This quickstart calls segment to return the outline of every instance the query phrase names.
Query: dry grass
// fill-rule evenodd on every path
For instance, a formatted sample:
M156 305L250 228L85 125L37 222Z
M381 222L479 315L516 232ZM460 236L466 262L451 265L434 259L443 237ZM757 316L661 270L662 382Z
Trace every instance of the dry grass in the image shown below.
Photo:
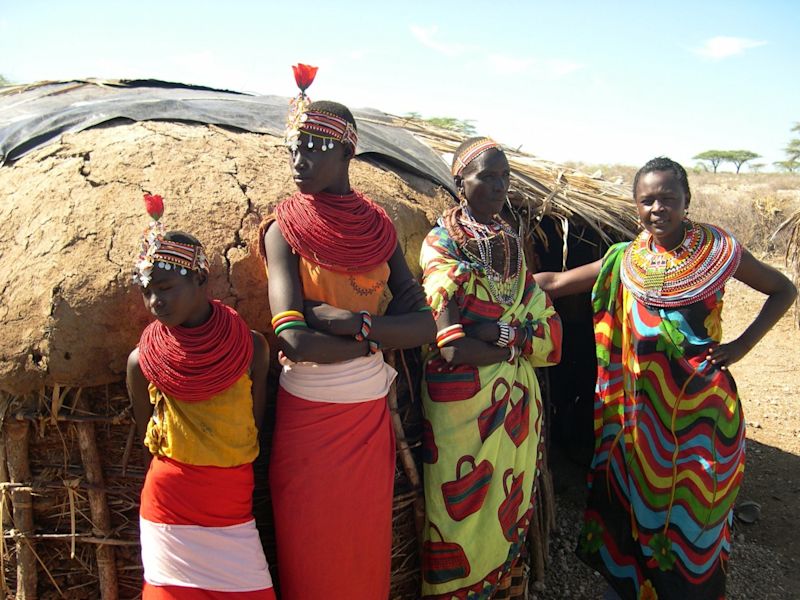
M743 173L739 175L724 173L690 174L690 185L693 191L692 216L696 220L714 223L728 229L750 250L761 255L774 254L783 255L787 250L788 234L773 235L784 221L795 211L800 209L800 176L792 174L757 174Z

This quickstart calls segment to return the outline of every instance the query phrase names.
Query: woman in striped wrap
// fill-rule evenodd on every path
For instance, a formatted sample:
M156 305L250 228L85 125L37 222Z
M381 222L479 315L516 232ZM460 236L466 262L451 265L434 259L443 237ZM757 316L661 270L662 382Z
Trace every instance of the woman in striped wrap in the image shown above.
M717 600L725 597L725 580L731 540L732 509L744 474L745 424L735 384L728 367L743 357L783 315L797 294L787 277L752 257L726 230L710 225L692 223L687 216L691 196L684 168L669 159L658 158L646 163L634 179L634 196L643 230L633 242L613 245L602 260L563 274L541 273L536 279L556 297L592 287L598 373L595 418L595 450L589 482L589 499L577 552L582 560L603 574L611 586L606 597L630 600ZM732 342L722 343L721 312L725 282L732 276L768 296L763 309L746 330Z

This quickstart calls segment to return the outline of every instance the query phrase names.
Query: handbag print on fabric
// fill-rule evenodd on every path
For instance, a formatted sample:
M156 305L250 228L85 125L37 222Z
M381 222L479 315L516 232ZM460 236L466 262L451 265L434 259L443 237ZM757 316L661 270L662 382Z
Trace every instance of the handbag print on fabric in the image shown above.
M457 579L462 579L468 576L471 570L468 559L462 547L458 543L445 542L441 533L436 525L429 523L429 527L439 535L440 541L427 540L423 545L423 559L422 569L425 580L432 584L441 584Z
M479 416L477 422L480 434L481 441L485 442L488 437L503 423L506 413L507 407L511 393L511 387L506 379L499 377L494 381L491 397L491 405L482 411Z
M460 521L479 510L483 504L492 478L493 468L489 461L485 460L476 466L473 456L467 455L461 457L456 466L456 479L442 484L442 491L445 507L451 518L456 521ZM463 464L469 464L472 468L470 472L462 477L461 472Z
M423 419L422 438L422 459L424 463L433 464L438 461L438 449L435 442L432 424L427 419Z
M452 366L440 357L430 361L427 365L425 377L430 398L435 402L448 402L465 400L471 398L480 391L481 387L480 379L478 370L475 366L466 364Z
M522 486L524 478L524 471L517 477L513 477L513 469L509 469L505 471L503 478L503 485L505 496L498 509L498 518L505 538L510 542L517 542L519 538L517 524L518 520L517 516L523 500L523 493ZM512 481L510 488L508 486L508 479L511 475Z
M520 394L515 401L513 392L509 401L511 407L505 420L504 425L505 429L513 443L518 447L523 443L528 436L529 430L530 402L530 398L527 387L517 382L513 383L513 390L518 390Z

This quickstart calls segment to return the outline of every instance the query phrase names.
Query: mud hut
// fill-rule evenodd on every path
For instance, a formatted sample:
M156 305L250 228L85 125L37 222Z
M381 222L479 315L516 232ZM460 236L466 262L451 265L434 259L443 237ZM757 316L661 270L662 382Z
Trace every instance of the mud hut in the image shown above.
M145 473L123 382L126 357L149 318L130 279L130 268L144 220L140 202L142 192L160 193L170 200L164 222L178 224L204 241L211 264L211 293L237 309L251 326L271 336L269 308L255 240L258 224L277 202L294 190L281 141L287 98L243 94L154 81L108 81L86 80L7 87L0 92L0 241L0 318L3 330L0 346L0 513L3 524L0 583L6 593L17 597L132 598L139 595L141 576L138 541L138 495ZM394 221L410 266L416 267L421 240L437 217L452 201L452 185L442 153L451 152L462 139L453 133L370 110L355 111L360 133L359 153L351 169L353 184L384 206ZM513 199L529 223L530 248L543 268L558 269L599 257L610 239L629 235L635 224L625 192L614 185L511 151ZM420 437L418 392L420 369L418 352L391 355L401 375L390 397L398 443L394 521L392 598L417 598L419 585L417 536L422 507L417 449ZM540 503L532 537L532 578L542 580L547 556L547 535L554 522L553 488L545 463L539 487ZM264 431L257 471L255 510L268 560L275 562L266 474L270 432ZM566 323L590 332L581 301L562 307ZM568 378L550 373L550 396L570 397L557 381L575 381L574 370ZM582 365L591 381L593 364Z

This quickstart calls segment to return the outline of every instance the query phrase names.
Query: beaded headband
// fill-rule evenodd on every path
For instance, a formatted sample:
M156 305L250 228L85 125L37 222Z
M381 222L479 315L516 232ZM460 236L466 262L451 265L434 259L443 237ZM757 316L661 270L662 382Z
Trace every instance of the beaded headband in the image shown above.
M357 132L351 123L339 116L325 111L309 110L311 102L305 91L312 83L316 75L318 68L302 64L292 66L297 85L300 89L300 93L290 101L290 106L285 137L285 144L295 152L299 146L299 137L302 132L309 136L308 147L313 149L315 142L315 137L321 139L321 150L333 149L333 142L348 143L355 149L357 142Z
M454 177L459 176L466 166L467 166L480 155L493 148L501 149L499 144L488 138L481 138L463 150L458 156L454 157L452 169L452 174Z
M168 271L174 269L182 275L186 275L192 271L208 273L208 263L202 245L189 244L163 239L166 232L164 225L159 220L164 211L163 200L161 196L157 195L144 194L145 207L153 220L143 234L139 247L139 253L134 267L133 282L142 287L147 287L152 277L152 268L157 267Z

